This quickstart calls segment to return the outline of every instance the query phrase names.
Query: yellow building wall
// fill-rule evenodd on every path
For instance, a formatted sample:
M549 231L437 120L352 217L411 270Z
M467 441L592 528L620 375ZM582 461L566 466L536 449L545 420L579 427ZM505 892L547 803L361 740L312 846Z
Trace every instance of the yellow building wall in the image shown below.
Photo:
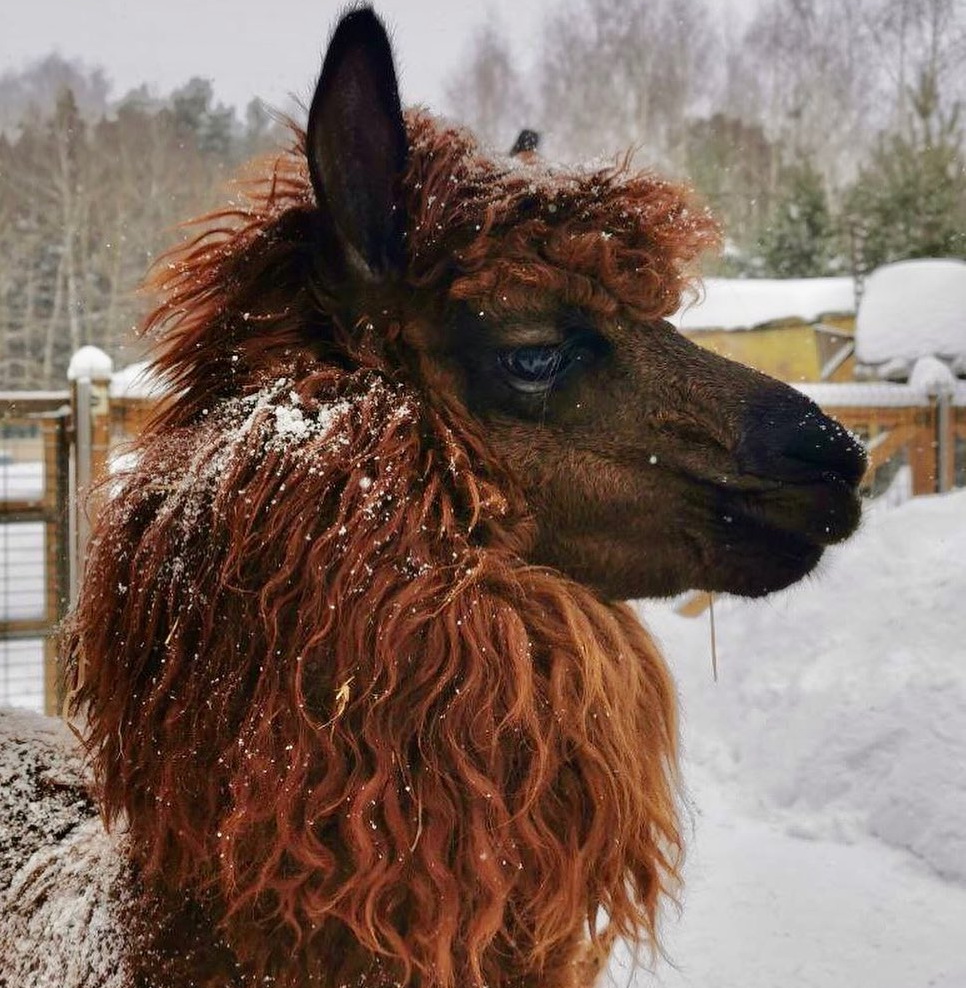
M741 330L703 329L689 330L684 334L703 347L788 382L816 382L822 380L822 368L854 334L855 316L848 313L828 313L821 316L816 324L811 324L792 318ZM824 380L839 382L854 380L855 356L849 355ZM828 331L838 336L834 342Z
M747 330L696 330L685 333L692 341L714 352L747 365L785 381L819 381L821 369L814 329L810 324L795 325Z

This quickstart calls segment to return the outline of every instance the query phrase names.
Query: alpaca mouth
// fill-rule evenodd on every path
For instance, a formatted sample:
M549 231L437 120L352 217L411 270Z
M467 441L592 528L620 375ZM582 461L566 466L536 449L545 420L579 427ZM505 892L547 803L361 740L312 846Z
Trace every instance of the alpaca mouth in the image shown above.
M844 541L857 529L861 516L861 502L856 487L835 473L830 472L815 480L793 483L785 481L766 483L757 488L736 492L723 490L722 516L725 523L730 518L739 518L755 526L797 537L808 543L823 547Z
M847 539L858 527L861 517L861 503L855 486L834 473L819 480L801 483L767 482L739 491L719 488L718 514L720 542L714 554L714 563L708 570L716 575L705 588L753 597L762 596L793 584L815 568L826 547Z

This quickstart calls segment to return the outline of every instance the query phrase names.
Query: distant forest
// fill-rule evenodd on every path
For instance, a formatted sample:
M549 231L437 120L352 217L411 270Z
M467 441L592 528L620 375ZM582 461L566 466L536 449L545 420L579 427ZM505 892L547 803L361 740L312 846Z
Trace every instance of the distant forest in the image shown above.
M0 389L62 387L67 364L76 348L92 342L109 351L119 367L137 358L139 344L133 331L149 304L136 290L149 264L179 238L178 224L223 203L227 181L249 159L291 140L291 135L257 100L251 103L240 120L234 108L215 103L211 82L197 77L161 99L143 87L108 102L109 83L103 73L53 55L19 73L0 76Z
M491 20L480 28L447 91L444 110L505 151L523 125L540 129L547 157L573 161L634 150L634 163L688 179L722 219L727 238L724 253L707 271L738 276L800 277L865 272L886 261L919 256L966 256L966 3L948 0L763 0L747 29L737 32L710 0L560 0L541 27L535 61L524 70L517 64L510 26ZM195 78L163 97L142 87L113 100L105 73L53 55L25 70L0 76L0 388L61 387L70 354L80 345L96 342L123 366L140 353L133 330L148 304L135 290L148 265L177 238L176 224L223 202L225 182L249 159L290 140L288 133L256 100L243 113L215 102L210 81Z
M524 70L516 60L512 25L490 22L480 28L447 92L450 112L497 146L507 149L522 123L543 131L548 157L586 159L633 147L636 163L689 179L722 220L728 240L715 272L743 276L813 276L861 271L908 256L966 256L966 181L963 120L966 100L966 2L955 0L761 0L748 26L739 31L714 0L559 0L540 27L535 61Z

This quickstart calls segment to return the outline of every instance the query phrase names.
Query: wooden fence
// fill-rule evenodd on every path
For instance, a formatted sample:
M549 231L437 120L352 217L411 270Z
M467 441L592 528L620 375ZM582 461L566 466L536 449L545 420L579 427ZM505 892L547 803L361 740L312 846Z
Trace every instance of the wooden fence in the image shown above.
M900 384L857 384L823 384L804 386L803 390L827 412L860 437L868 449L869 465L863 485L867 493L875 496L886 486L899 466L908 466L911 473L911 490L913 495L929 494L966 486L966 382L946 393L930 396Z
M107 488L97 483L107 475L111 458L139 433L159 399L127 385L131 375L111 375L110 361L101 354L98 359L73 362L69 392L0 393L0 703L24 703L53 712L59 710L62 694L54 632L77 589L83 566L91 518ZM871 459L863 485L870 497L882 493L902 467L910 468L912 494L926 494L966 486L966 383L948 395L929 397L902 385L826 384L803 387L821 406L864 440ZM701 613L708 595L696 594L682 605L681 613Z
M65 539L68 530L69 478L69 394L62 392L0 393L0 581L0 703L20 701L55 713L60 692L59 671L53 632L67 608L69 591L68 562Z
M91 519L99 503L98 481L106 476L110 457L138 434L156 405L156 399L112 393L110 361L101 364L101 372L75 374L69 390L40 392L0 392L0 703L30 706L54 715L62 708L63 689L56 634L80 581Z

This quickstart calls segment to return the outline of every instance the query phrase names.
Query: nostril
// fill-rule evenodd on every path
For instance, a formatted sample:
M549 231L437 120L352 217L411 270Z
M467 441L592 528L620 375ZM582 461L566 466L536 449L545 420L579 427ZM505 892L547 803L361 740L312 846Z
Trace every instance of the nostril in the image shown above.
M744 420L744 428L738 450L739 461L743 471L771 479L805 483L814 481L833 474L852 486L857 485L866 470L866 454L861 442L839 423L827 416L809 399L788 388L788 394L777 400L771 395L772 401L749 408Z

